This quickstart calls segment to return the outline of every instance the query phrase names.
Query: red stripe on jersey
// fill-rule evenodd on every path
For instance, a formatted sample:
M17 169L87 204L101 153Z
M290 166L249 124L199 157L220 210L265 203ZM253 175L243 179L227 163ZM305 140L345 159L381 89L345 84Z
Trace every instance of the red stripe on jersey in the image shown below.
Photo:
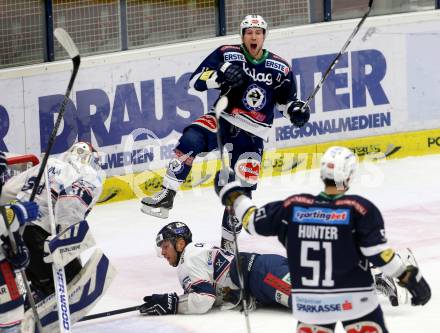
M242 114L246 115L255 120L259 122L264 122L265 118L266 120L266 115L257 111L248 111L238 108L234 108L231 110L231 114L235 116L241 114Z
M4 261L0 263L0 269L1 273L3 276L11 298L12 301L16 300L20 297L20 293L17 286L14 274L11 268L11 265L6 261Z
M263 281L268 285L288 296L290 296L291 292L291 285L288 283L282 280L276 276L269 272L265 277Z
M203 115L194 121L193 124L195 124L205 128L212 132L216 132L217 128L217 122L215 117L211 115Z

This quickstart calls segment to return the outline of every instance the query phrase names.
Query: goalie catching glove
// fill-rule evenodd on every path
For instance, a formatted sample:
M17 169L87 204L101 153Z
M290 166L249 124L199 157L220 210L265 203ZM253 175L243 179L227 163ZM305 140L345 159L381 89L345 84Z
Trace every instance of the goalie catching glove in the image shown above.
M303 107L306 103L300 100L297 100L292 102L289 106L287 110L287 115L293 125L297 126L299 128L303 127L309 120L310 118L310 110L309 106L308 106L304 108Z
M169 293L165 294L152 294L154 295L144 297L143 299L145 303L139 307L139 312L143 315L151 315L155 316L175 314L177 313L177 309L179 298L176 293Z
M421 274L418 267L411 265L406 267L406 269L398 278L399 282L397 283L402 287L406 288L410 292L412 296L411 302L413 306L420 305L424 305L430 300L431 296L431 292L430 288L428 284Z
M229 62L224 62L226 63L221 63L217 72L218 77L217 78L217 82L222 86L230 87L232 89L240 88L246 84L248 78L242 67L236 65Z

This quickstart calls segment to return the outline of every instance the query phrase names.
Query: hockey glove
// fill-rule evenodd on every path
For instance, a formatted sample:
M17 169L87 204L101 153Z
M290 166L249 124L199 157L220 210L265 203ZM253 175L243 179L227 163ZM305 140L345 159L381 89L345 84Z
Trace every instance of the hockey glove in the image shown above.
M144 297L143 299L145 303L139 307L139 310L142 315L151 315L155 316L164 315L175 314L177 313L177 309L179 298L176 293L168 293L166 294L152 294L154 295Z
M244 86L247 82L248 77L241 66L236 65L229 62L224 62L226 63L221 63L217 72L218 77L217 82L222 86L226 86L234 89Z
M37 203L30 201L27 201L23 202L17 202L11 205L10 208L12 209L20 224L20 225L24 225L27 222L33 221L33 220L37 219L39 211L39 207Z
M227 171L222 169L216 173L214 181L214 185L215 191L224 206L232 206L235 200L241 195L245 194L246 192L243 188L242 181L236 180L235 173L230 167Z
M304 109L302 108L305 104L306 103L300 100L297 100L292 102L292 103L288 108L287 113L292 124L298 127L299 128L303 127L308 121L310 117L310 109L308 106Z
M400 286L405 288L411 293L412 297L411 302L413 306L420 305L424 305L430 300L431 296L431 292L430 288L428 284L419 271L418 267L410 265L406 269L398 278Z
M29 251L24 242L21 236L18 231L13 233L13 235L16 245L16 253L14 253L9 237L1 236L2 243L2 247L6 255L7 260L14 268L19 270L27 267L30 260Z
M2 176L7 170L7 162L6 157L4 153L0 151L0 182L2 182Z

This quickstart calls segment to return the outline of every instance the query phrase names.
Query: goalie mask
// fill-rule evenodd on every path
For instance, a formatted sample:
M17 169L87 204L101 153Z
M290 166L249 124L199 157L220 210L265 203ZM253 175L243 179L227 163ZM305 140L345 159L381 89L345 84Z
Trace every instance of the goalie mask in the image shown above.
M327 149L321 159L320 172L322 180L333 180L338 189L342 189L346 190L348 189L352 179L352 177L357 167L357 159L355 154L349 149L344 147L335 146Z
M265 35L267 31L267 24L263 17L259 15L247 15L243 20L240 25L240 35L242 38L247 28L262 28Z
M85 142L77 142L65 153L64 158L65 161L73 165L90 165L95 169L99 169L99 156L97 152L93 146L89 143Z

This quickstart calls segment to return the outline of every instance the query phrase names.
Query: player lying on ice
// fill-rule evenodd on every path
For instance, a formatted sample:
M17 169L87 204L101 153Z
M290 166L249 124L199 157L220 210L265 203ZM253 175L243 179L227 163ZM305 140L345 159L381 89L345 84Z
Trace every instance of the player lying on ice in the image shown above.
M177 267L177 275L185 293L179 295L175 292L164 294L154 294L144 298L144 304L138 309L142 315L199 314L205 313L213 307L221 307L221 309L231 309L237 307L241 302L239 284L236 267L235 256L221 248L204 243L193 243L190 229L183 222L171 222L161 229L156 238L156 244L162 256L168 261L171 266ZM275 305L290 307L290 280L287 259L282 256L271 254L261 254L240 252L240 262L244 277L246 292L249 296L248 304Z
M290 196L284 200L274 201L257 208L241 189L242 185L232 170L217 178L215 182L216 190L223 204L232 208L245 230L252 234L267 236L276 236L286 248L291 275L293 316L298 320L297 333L319 332L324 333L333 333L337 322L341 321L346 333L358 332L388 333L379 302L374 290L373 277L368 263L375 265L384 275L397 279L400 286L410 291L412 305L424 305L431 299L431 289L416 265L406 263L389 245L385 236L384 222L380 211L371 201L359 195L347 194L351 181L357 167L356 157L351 150L343 147L330 147L323 155L320 166L321 178L324 184L324 191L316 195L304 193Z
M63 267L65 272L70 306L72 323L76 322L90 310L102 296L112 279L114 271L107 258L100 249L96 249L83 267L79 254L95 245L94 240L86 220L87 216L96 203L101 193L104 179L104 174L100 169L98 162L98 154L90 144L83 142L77 142L60 158L49 158L47 166L51 200L48 204L48 195L45 182L40 183L35 200L40 208L40 212L36 220L26 225L23 234L24 242L30 252L30 261L26 271L42 325L45 333L49 333L58 329L56 302L54 295L54 282L52 268L54 262ZM24 201L29 199L39 169L37 165L13 177L4 184L0 205L15 200ZM24 331L28 333L33 331L33 316L30 308L25 312ZM57 234L52 236L49 208L49 204L53 207L54 217Z

